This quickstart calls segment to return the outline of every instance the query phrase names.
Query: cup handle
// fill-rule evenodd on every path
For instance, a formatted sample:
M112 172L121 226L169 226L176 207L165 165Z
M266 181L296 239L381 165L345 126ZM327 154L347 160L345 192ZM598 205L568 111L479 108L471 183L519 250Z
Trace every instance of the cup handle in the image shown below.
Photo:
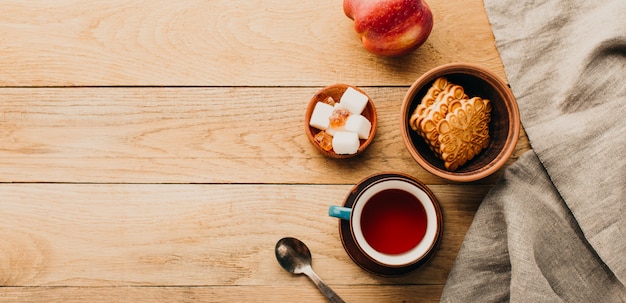
M330 206L328 212L329 216L335 217L344 220L350 220L352 209L350 208L338 206Z

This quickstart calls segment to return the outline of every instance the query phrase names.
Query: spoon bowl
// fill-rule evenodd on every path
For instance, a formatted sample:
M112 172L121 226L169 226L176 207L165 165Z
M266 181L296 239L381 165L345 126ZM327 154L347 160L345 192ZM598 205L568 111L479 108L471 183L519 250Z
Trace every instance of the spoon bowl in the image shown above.
M282 268L291 273L296 274L305 274L311 279L320 290L329 302L344 302L334 291L321 280L313 270L311 266L312 258L310 251L306 245L301 241L295 238L289 237L281 238L276 244L275 249L275 254L278 262Z
M307 246L302 242L294 238L283 238L277 243L275 251L278 262L286 271L296 274L303 274L303 267L311 266L312 258L311 254Z

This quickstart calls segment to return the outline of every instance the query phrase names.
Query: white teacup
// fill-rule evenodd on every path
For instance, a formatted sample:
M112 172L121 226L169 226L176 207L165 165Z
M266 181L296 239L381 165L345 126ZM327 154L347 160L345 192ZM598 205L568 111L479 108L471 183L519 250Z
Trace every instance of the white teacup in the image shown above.
M329 207L329 215L344 220L349 220L351 236L361 254L365 255L370 261L385 267L395 268L411 266L431 256L440 239L442 228L442 218L439 205L433 193L421 182L409 176L395 173L385 173L371 176L357 184L348 199L354 198L351 208L347 207L333 206Z

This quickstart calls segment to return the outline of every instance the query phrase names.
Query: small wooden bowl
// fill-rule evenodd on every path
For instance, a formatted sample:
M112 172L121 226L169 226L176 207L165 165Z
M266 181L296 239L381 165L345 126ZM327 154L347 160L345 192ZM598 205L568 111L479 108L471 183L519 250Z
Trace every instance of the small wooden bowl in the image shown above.
M377 115L375 106L371 98L368 95L368 103L361 114L371 122L371 127L370 134L367 140L360 139L360 146L355 154L337 154L332 149L329 151L324 150L314 139L315 135L320 132L320 130L309 125L309 124L313 110L316 104L325 100L330 96L338 103L345 91L350 87L367 96L366 93L357 87L345 84L334 84L325 87L315 94L310 101L307 107L304 121L305 131L310 142L324 155L331 158L337 158L339 159L350 158L360 154L368 147L373 140L376 132L377 124Z
M513 152L517 143L520 131L520 122L519 111L516 100L508 85L492 72L477 65L461 63L452 63L437 67L425 73L412 84L404 98L401 110L401 130L404 142L412 157L425 169L435 175L455 182L470 182L489 176L503 166ZM444 76L452 83L463 86L466 93L470 98L476 96L490 100L492 105L491 120L489 126L490 144L471 160L454 171L450 171L445 168L443 160L439 159L419 134L411 129L409 122L411 115L436 78Z

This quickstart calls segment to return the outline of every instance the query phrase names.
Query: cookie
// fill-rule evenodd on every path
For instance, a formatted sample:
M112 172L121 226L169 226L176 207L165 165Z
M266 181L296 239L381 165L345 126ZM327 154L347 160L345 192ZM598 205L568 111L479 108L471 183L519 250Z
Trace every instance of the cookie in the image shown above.
M418 131L420 121L423 117L424 111L429 107L435 102L437 97L445 88L449 83L446 77L438 77L433 83L414 111L412 115L409 120L410 127L415 131Z
M489 100L476 97L470 99L462 86L449 82L444 76L435 80L423 98L421 103L417 106L409 120L410 127L420 135L437 157L444 161L444 166L449 170L456 170L474 157L489 144L489 132L488 125L491 119L491 105Z
M439 122L437 126L440 155L446 169L453 171L473 158L489 145L489 123L491 119L491 104L489 100L478 97L474 97L461 103L461 106L456 107L454 111L448 113L445 118Z
M455 109L461 107L462 101L467 100L467 96L461 86L449 83L441 93L436 97L436 102L426 109L424 116L420 121L418 129L420 134L427 142L433 151L437 154L439 154L439 143L438 139L439 135L437 128L438 123L443 120L451 109Z

